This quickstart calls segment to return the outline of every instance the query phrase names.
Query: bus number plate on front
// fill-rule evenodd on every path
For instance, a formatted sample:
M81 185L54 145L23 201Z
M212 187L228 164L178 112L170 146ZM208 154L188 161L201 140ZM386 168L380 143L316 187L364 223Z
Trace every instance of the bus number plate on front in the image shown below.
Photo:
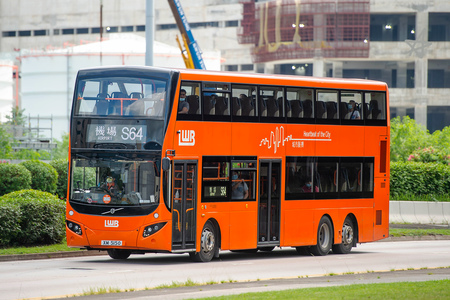
M101 243L102 246L121 246L123 245L122 241L108 240L102 240Z

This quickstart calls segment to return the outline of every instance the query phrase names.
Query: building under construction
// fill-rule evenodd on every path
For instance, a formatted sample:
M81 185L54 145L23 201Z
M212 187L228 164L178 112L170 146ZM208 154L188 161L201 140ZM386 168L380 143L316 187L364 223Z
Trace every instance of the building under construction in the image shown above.
M356 78L379 80L386 82L390 90L390 107L391 117L408 115L427 127L431 132L450 125L450 0L256 0L180 0L191 29L206 58L207 49L220 51L220 68L225 71L268 73L315 76L319 77ZM111 40L117 35L129 33L143 37L145 33L145 0L135 0L131 6L127 0L103 1L102 26L100 20L101 0L40 0L38 9L34 0L0 0L0 59L14 61L16 57L24 57L33 50L52 49L66 45L78 45L97 41L101 38ZM8 87L9 103L13 103L13 83L17 80L20 85L20 100L27 104L26 112L40 113L33 104L58 98L51 107L58 107L63 103L70 103L72 93L71 78L64 80L62 74L74 73L76 68L70 54L66 60L61 59L38 65L38 60L33 57L16 64L20 76L13 77L10 64L2 63L9 74L1 79L1 84ZM176 37L179 31L167 1L154 1L155 13L155 41L177 47ZM50 73L57 83L50 89L34 80ZM103 55L103 64L111 64L110 56ZM81 64L86 66L99 63L90 60ZM58 115L53 111L54 123L58 122ZM119 64L128 64L131 60L120 60ZM0 97L0 105L7 100ZM38 69L30 68L32 62ZM67 108L63 112L67 120ZM102 49L106 52L114 49Z
M238 42L255 45L252 49L252 58L255 63L260 63L279 60L303 59L316 57L331 58L369 58L369 48L370 0L357 1L345 0L335 1L313 0L282 0L258 3L253 0L241 0L243 7L243 15L238 35Z

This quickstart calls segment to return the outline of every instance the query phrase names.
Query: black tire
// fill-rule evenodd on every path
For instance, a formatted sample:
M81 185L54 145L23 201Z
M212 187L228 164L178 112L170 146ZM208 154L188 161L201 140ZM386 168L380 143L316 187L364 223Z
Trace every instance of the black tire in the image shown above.
M309 250L309 247L305 246L298 246L300 247L296 247L296 250L299 255L303 255L310 256L311 254Z
M131 254L131 252L130 250L112 249L108 249L107 252L110 257L114 259L118 259L123 260L127 259Z
M200 248L200 252L190 254L190 256L194 261L201 262L207 262L211 261L215 254L217 247L217 238L216 233L214 227L211 222L207 221L203 228L200 243L201 243Z
M320 221L317 232L317 244L309 249L312 254L316 256L323 256L327 255L330 251L332 247L333 239L333 233L331 221L327 216L323 216Z
M354 231L354 226L352 221L348 216L343 223L342 232L342 243L333 245L332 249L333 253L340 254L346 254L350 253L353 246L355 237L354 238L355 229Z

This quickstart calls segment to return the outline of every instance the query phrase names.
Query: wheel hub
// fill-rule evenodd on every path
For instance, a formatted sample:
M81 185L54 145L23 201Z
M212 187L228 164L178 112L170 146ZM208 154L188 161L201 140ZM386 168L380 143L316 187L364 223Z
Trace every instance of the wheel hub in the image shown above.
M213 250L214 249L215 241L214 235L211 231L207 230L204 230L202 234L202 248L203 252L207 253Z
M352 244L353 242L353 230L351 226L345 225L343 227L343 243L346 244Z
M322 249L326 248L329 243L330 239L329 228L327 224L325 223L320 227L319 234L319 244Z

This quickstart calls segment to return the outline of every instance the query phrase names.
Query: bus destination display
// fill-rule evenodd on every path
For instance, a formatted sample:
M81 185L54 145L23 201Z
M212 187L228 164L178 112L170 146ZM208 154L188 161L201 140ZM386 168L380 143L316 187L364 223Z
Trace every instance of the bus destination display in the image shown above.
M146 125L123 125L101 124L89 124L87 130L88 128L87 138L87 142L92 143L129 143L133 144L138 143L144 143L146 140Z
M207 198L219 198L223 197L226 198L227 196L227 190L226 186L206 186L208 187L204 187L204 196Z

